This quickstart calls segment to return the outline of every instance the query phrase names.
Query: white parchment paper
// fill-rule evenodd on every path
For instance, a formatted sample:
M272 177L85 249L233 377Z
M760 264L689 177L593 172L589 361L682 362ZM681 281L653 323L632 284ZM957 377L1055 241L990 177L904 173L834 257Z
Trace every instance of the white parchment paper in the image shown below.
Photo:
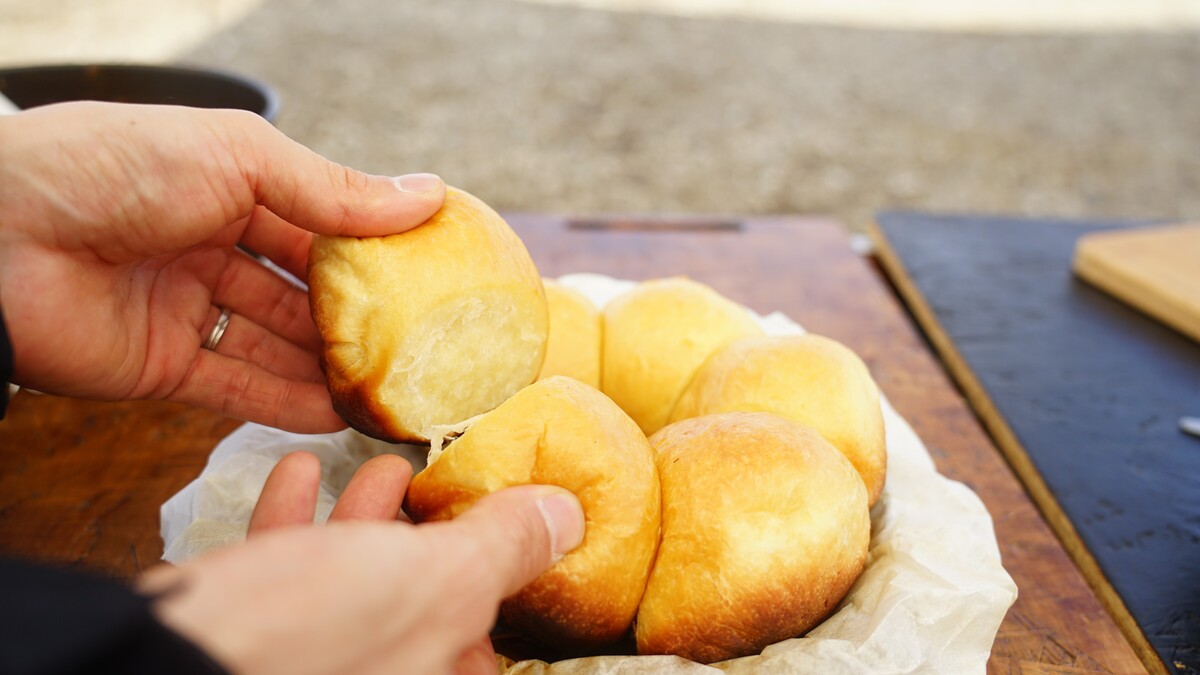
M707 666L672 657L596 657L557 662L525 661L510 665L507 672L521 675L591 673L810 673L822 675L940 673L951 675L983 673L1000 622L1016 597L1016 586L1002 566L990 516L976 495L968 487L939 475L925 447L904 419L883 399L888 451L886 490L872 511L872 534L867 568L834 614L804 637L776 643L758 655ZM163 504L161 525L166 561L181 562L244 538L250 515L269 471L282 456L297 449L313 452L321 459L323 474L316 522L323 522L355 469L370 457L383 453L400 454L422 469L427 447L389 445L350 431L306 437L247 423L216 446L201 476ZM634 283L592 274L565 275L559 281L584 293L600 308ZM786 316L777 313L757 318L769 335L802 334L803 328Z

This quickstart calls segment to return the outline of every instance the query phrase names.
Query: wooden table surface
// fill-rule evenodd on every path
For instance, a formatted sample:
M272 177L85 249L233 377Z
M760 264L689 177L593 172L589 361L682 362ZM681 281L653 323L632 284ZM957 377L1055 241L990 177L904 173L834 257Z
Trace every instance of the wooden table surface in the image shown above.
M799 218L730 219L719 221L576 220L521 214L509 216L545 276L591 271L634 280L685 273L759 312L781 310L813 331L844 342L864 358L886 395L926 443L940 471L976 490L993 516L1004 563L1021 592L998 632L988 673L1142 673L1144 668L1080 575L905 314L897 299L869 263L850 250L845 232L835 221ZM62 562L128 578L158 560L163 549L158 533L158 507L199 473L212 447L239 424L213 414L161 402L94 403L21 393L11 403L8 417L0 426L0 553Z

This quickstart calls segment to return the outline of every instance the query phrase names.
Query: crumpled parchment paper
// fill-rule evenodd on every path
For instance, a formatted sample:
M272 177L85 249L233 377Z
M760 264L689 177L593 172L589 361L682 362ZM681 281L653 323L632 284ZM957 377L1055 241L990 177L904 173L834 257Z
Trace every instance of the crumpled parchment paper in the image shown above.
M889 457L885 491L872 511L872 534L867 568L833 615L805 636L771 645L760 654L706 666L674 657L602 656L556 662L524 661L510 665L506 672L521 675L548 674L750 673L877 674L942 673L953 675L983 673L1000 622L1016 597L1016 586L1002 566L990 516L977 496L968 487L939 475L925 447L904 419L883 399ZM425 465L426 447L385 444L351 431L307 437L247 423L216 446L202 475L162 505L161 527L167 561L181 562L244 538L249 518L268 472L285 453L303 449L317 454L323 464L317 522L325 522L334 502L357 467L372 456L387 453L403 455L419 469ZM559 281L586 294L599 308L634 283L588 273L563 276ZM768 334L799 334L804 330L787 316L776 313L758 319Z

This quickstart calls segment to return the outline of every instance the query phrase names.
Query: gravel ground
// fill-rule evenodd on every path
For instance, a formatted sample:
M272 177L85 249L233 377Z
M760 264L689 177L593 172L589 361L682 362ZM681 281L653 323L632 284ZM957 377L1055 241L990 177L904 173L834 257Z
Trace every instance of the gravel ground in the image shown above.
M183 57L186 62L224 67L264 78L282 94L281 128L297 140L342 163L379 173L433 170L501 209L569 212L832 213L858 231L882 208L1070 216L1198 217L1200 208L1200 32L1019 35L925 33L621 13L493 0L358 0L352 7L314 0L269 0L244 20Z

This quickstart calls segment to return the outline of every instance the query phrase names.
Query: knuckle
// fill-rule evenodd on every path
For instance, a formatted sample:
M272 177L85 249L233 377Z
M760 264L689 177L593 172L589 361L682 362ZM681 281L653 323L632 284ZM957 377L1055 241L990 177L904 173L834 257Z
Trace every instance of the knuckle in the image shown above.
M247 343L245 360L257 364L273 364L280 360L281 343L273 339L264 331L256 331L253 335L247 336Z
M549 561L550 555L549 535L542 519L531 504L528 508L514 509L508 512L498 524L496 529L501 539L498 545L504 550L493 552L508 563L506 571L511 580L531 581L545 568Z
M314 324L309 306L309 300L307 295L290 285L284 289L284 296L278 304L277 311L281 312L282 324L289 334L299 333Z
M465 585L471 586L478 595L499 599L512 594L535 579L551 562L549 534L536 507L497 495L489 495L485 500L454 521L430 525L444 534L445 564L439 572Z
M235 416L246 406L252 386L250 372L242 371L234 374L226 380L222 397L223 405L220 413L230 416Z
M350 231L358 211L358 203L370 193L371 181L370 176L333 162L326 162L330 187L334 196L329 206L331 211L329 221L336 224L336 231L340 233Z
M273 403L267 404L266 409L272 426L282 427L287 419L288 412L292 406L291 402L296 392L294 383L286 382L279 389Z
M370 186L369 176L334 162L327 162L327 167L330 185L340 194L351 195L356 195L367 191Z
M519 511L519 517L511 518L508 527L511 540L523 549L529 549L538 550L542 544L547 544L547 535L544 524L538 515L528 510Z
M255 133L260 132L265 128L273 128L266 120L259 115L250 111L238 109L224 109L217 111L224 123L233 128L241 129Z

